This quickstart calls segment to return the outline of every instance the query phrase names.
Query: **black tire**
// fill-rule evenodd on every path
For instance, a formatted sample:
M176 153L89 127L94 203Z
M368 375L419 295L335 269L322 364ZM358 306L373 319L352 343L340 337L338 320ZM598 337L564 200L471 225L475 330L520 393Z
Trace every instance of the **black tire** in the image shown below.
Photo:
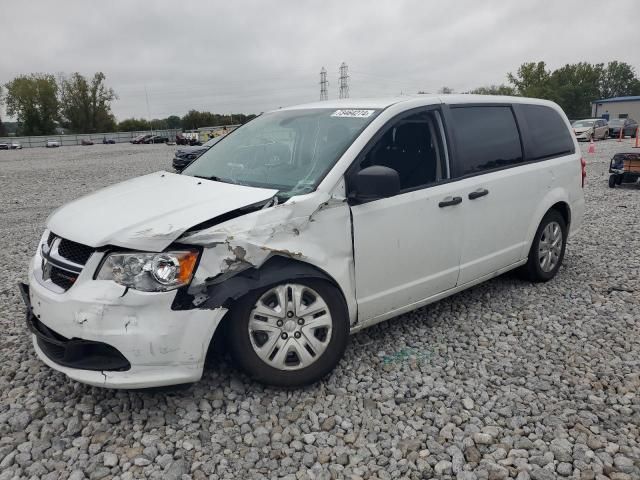
M533 282L545 282L550 280L555 276L561 265L564 257L567 239L567 228L566 223L562 215L557 210L553 209L547 212L543 218L535 234L529 253L527 263L521 267L521 272L525 278ZM546 271L541 268L539 257L539 249L542 236L546 227L552 222L556 222L560 227L562 235L562 244L560 254L556 264L551 270Z
M313 383L323 378L334 369L342 357L348 343L350 326L346 305L341 293L336 287L327 281L308 278L297 278L289 282L280 282L250 292L236 302L231 308L227 325L227 339L231 354L237 365L256 381L270 385L289 387L301 386ZM297 370L281 370L273 367L262 360L254 350L249 333L249 322L253 308L260 297L266 292L278 285L282 285L287 283L300 284L309 287L319 294L328 306L332 319L331 336L324 352L312 363L308 366Z
M608 184L610 188L614 188L617 183L616 175L610 175L609 179Z
M624 175L620 174L621 175L616 175L616 182L615 180L616 185L620 185L622 184L624 179Z

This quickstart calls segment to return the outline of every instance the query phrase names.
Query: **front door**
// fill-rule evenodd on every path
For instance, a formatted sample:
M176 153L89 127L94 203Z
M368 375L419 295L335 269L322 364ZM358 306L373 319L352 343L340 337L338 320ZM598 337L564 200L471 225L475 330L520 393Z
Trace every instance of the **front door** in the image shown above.
M364 153L357 168L380 165L395 169L400 177L401 191L398 195L352 206L356 287L359 319L365 324L391 316L395 312L454 287L457 281L462 240L462 215L459 186L454 183L447 183L448 173L447 154L438 111L433 109L426 109L398 118L387 127L377 142L373 143Z

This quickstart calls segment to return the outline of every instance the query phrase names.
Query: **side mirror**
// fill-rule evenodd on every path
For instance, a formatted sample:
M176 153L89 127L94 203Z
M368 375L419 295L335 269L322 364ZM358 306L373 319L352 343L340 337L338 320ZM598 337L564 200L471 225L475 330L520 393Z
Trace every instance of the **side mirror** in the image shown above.
M397 171L391 168L383 166L370 166L359 171L349 182L349 198L353 199L359 202L365 202L393 196L400 192L400 179Z

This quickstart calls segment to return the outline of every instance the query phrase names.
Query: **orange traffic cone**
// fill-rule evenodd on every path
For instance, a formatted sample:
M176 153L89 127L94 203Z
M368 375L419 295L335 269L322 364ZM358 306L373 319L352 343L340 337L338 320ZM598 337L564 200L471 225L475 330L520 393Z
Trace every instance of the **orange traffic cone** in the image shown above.
M622 141L623 137L623 132L624 130L622 126L621 125L620 130L619 136L617 141L620 142Z
M635 144L633 148L640 148L640 138L639 140L640 134L640 126L639 126L636 131L635 140Z
M595 144L593 140L594 139L591 139L589 145L588 149L588 153L592 154L595 153Z

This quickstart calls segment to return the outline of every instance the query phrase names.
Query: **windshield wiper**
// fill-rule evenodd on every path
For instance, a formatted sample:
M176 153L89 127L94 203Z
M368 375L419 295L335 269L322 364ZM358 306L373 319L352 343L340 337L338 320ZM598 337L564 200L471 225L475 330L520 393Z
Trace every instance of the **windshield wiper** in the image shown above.
M229 179L216 176L210 176L194 175L194 177L224 183L235 184L239 184L236 181Z

